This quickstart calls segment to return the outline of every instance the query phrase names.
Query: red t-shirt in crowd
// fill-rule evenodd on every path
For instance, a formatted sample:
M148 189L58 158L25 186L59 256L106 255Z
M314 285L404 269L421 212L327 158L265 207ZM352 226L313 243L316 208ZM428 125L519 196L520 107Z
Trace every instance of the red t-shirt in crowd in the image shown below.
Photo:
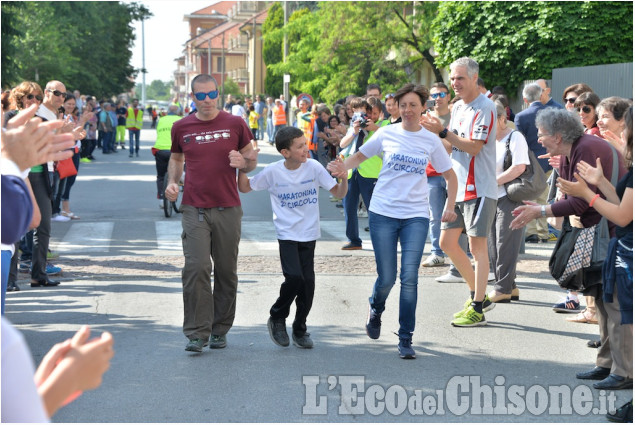
M201 121L193 114L175 122L171 133L172 143L171 152L185 154L186 174L185 185L182 203L198 208L232 207L241 205L236 183L236 169L229 166L229 152L233 150L239 151L250 143L253 137L243 118L233 116L223 111L219 111L218 117L208 121Z

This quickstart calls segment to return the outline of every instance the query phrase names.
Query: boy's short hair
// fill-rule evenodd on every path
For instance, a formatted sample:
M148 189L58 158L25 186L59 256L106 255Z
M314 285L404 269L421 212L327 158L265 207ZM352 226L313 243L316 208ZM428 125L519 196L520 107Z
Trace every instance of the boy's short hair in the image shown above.
M324 104L322 104L318 106L317 111L318 115L322 115L320 114L325 113L328 115L331 115L330 109Z
M276 148L280 153L284 149L290 149L291 146L294 140L300 137L304 136L303 131L296 127L288 126L278 129L275 139Z
M370 105L371 109L373 108L377 108L381 111L383 110L383 106L381 101L379 98L372 96L368 96L366 99L367 103Z
M352 109L358 109L363 108L370 112L371 108L370 104L364 99L360 97L355 97L357 98L353 98L350 102L350 105Z

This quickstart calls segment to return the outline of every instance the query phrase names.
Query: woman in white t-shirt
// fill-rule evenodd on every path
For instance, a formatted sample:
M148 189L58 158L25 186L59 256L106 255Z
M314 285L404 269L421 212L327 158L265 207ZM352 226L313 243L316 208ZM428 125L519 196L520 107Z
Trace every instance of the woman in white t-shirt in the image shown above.
M355 154L348 157L344 162L346 169L357 168L363 161L376 155L381 155L383 162L369 207L369 228L375 254L378 276L371 295L366 331L371 340L379 338L381 327L381 315L385 308L385 303L397 276L397 248L399 242L401 247L401 279L398 350L401 358L410 359L416 357L412 345L417 297L418 272L429 227L429 196L426 171L429 162L447 179L448 199L442 217L443 221L455 221L454 202L457 190L457 180L448 154L439 137L425 129L419 123L429 92L424 86L408 84L395 93L395 99L398 104L402 122L394 125L381 127ZM336 168L332 162L328 168L335 177L346 178L346 173L338 176Z
M524 136L518 131L514 131L507 126L506 109L498 99L495 103L497 112L496 131L496 173L498 188L498 195L496 216L488 238L488 246L491 269L495 275L495 288L488 295L492 302L510 302L511 298L518 299L519 293L515 283L516 271L516 266L523 235L522 229L512 230L509 225L514 218L512 211L521 204L508 198L504 184L518 177L525 171L526 165L530 164L528 153L528 147ZM511 154L511 165L505 170L503 165L508 143Z

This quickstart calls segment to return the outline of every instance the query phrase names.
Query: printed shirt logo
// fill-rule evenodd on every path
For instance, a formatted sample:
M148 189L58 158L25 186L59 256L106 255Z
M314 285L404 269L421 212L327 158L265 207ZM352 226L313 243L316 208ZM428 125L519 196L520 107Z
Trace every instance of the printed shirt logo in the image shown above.
M183 143L187 144L191 142L195 142L196 144L200 144L213 143L221 140L222 139L231 139L231 131L227 129L217 130L198 133L188 134L183 137Z

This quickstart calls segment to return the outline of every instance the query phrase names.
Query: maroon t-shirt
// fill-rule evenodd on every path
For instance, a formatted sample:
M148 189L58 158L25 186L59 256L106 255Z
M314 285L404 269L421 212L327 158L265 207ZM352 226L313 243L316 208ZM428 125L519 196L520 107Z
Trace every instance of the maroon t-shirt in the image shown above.
M171 152L184 154L186 165L186 174L185 185L182 203L188 205L199 208L232 207L241 205L236 183L236 169L229 166L229 152L233 150L239 151L250 143L252 137L251 132L242 118L233 116L223 111L219 111L217 117L209 121L201 121L193 114L175 122L171 132L172 143Z

